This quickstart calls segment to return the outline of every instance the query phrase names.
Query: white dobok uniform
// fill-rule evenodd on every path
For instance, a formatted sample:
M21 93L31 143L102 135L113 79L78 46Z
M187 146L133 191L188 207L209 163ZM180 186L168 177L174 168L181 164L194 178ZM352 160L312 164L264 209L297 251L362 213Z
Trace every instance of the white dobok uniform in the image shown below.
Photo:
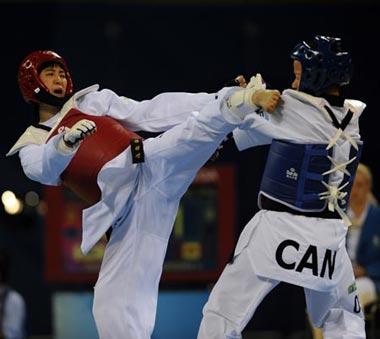
M82 250L86 254L109 228L113 228L112 235L107 245L95 290L93 312L100 337L107 339L149 339L154 328L158 288L168 241L176 215L180 199L187 189L201 166L207 161L226 135L242 122L238 116L225 108L223 98L231 89L223 89L217 94L164 93L148 101L138 102L118 96L108 90L97 91L97 86L76 93L63 107L64 112L73 107L89 115L107 115L117 120L130 130L167 131L159 136L144 141L145 163L133 164L130 147L102 167L96 179L101 190L101 201L83 211L83 223ZM60 175L74 156L60 154L56 147L60 134L53 137L46 143L48 132L30 126L9 153L19 152L23 169L28 177L44 184L57 185L61 182ZM63 112L62 111L43 124L52 128Z
M345 100L343 107L330 106L326 100L293 90L285 90L282 95L283 104L272 114L262 116L258 114L234 132L234 139L240 150L259 145L271 143L272 138L300 144L329 144L333 148L327 198L328 206L341 214L342 218L327 219L261 209L245 227L238 241L234 254L234 260L227 265L212 291L209 299L203 310L203 318L197 339L241 338L241 333L262 300L279 282L283 281L304 287L308 311L314 325L323 328L325 338L343 338L348 339L365 338L364 322L357 295L352 267L345 248L345 241L348 224L348 219L338 205L337 200L343 198L339 196L339 187L343 177L345 166L351 161L349 153L350 149L361 144L358 120L365 106L361 101ZM353 116L348 126L342 131L333 126L332 121L324 107L328 105L340 122L350 109ZM282 175L298 175L290 170Z

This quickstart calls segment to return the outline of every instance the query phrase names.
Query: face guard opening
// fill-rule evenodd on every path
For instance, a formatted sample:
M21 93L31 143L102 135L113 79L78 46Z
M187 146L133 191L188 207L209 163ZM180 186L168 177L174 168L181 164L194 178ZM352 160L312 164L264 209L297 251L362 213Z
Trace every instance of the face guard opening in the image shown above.
M66 63L64 59L56 53L52 51L36 51L29 54L22 62L19 67L18 74L18 82L20 90L26 102L30 103L39 104L43 103L58 107L60 107L70 98L73 93L73 85L71 76ZM39 75L43 68L50 64L57 64L61 66L65 73L67 84L65 95L62 97L58 97L50 93L45 85L40 80Z

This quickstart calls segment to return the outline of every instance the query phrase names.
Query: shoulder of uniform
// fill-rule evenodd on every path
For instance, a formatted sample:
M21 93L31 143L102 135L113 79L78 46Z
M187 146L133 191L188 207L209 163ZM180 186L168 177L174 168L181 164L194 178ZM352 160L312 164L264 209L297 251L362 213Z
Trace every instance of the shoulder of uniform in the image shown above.
M99 86L98 84L94 84L94 85L87 87L77 92L65 103L60 111L59 115L63 116L69 111L73 108L76 108L76 101L82 97L89 93L94 92L99 90Z
M34 144L39 145L44 143L45 142L49 132L43 129L32 126L29 126L24 132L13 146L6 155L6 156L10 156L16 153L23 147L30 144Z
M72 97L72 98L77 99L91 92L93 92L98 91L100 86L98 84L94 84L79 91L75 93Z
M291 89L287 89L283 91L283 95L286 95L313 106L319 109L323 108L326 104L327 102L324 98L311 95L307 93L296 90Z
M358 100L348 99L346 99L344 103L344 107L348 108L350 110L354 113L360 115L363 111L365 109L366 105L365 103Z

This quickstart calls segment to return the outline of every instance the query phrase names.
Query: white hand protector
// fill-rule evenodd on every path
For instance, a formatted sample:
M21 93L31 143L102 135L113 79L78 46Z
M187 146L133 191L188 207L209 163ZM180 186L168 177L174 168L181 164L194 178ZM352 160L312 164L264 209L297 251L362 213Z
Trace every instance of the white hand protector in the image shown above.
M266 83L264 82L262 77L260 73L257 73L256 76L252 76L248 84L247 83L247 88L253 88L257 90L262 89L266 89Z
M245 89L237 91L230 96L226 101L226 106L243 120L246 115L255 111L262 109L269 113L273 112L280 102L281 96L280 92L276 90L266 90L266 86L262 79L261 75L257 73L256 77L252 77L251 80Z
M254 104L253 100L253 96L257 89L251 88L244 88L246 89L239 90L233 93L231 96L226 99L226 104L229 110L230 110L240 117L243 120L246 115L257 110L259 107Z
M73 152L77 148L81 142L83 140L96 132L96 126L95 122L91 121L92 120L83 119L74 124L69 130L65 132L62 138L58 144L58 151L64 154L68 154Z
M227 100L227 106L233 111L241 118L243 119L246 115L263 107L258 104L253 97L256 92L261 90L262 91L266 89L266 85L260 73L257 73L256 76L252 76L244 91L240 91L233 94L230 99Z

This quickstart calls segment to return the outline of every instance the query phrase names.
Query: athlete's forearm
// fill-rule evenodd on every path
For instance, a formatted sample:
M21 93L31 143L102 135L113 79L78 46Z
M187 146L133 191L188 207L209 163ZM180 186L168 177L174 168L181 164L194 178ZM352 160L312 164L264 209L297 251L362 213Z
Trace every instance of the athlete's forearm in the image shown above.
M48 143L40 145L31 144L24 147L19 151L19 154L23 170L27 177L42 184L53 185L57 185L61 183L60 175L68 165L76 151L71 154L63 154L59 152L57 148L61 135L57 135L51 139Z

